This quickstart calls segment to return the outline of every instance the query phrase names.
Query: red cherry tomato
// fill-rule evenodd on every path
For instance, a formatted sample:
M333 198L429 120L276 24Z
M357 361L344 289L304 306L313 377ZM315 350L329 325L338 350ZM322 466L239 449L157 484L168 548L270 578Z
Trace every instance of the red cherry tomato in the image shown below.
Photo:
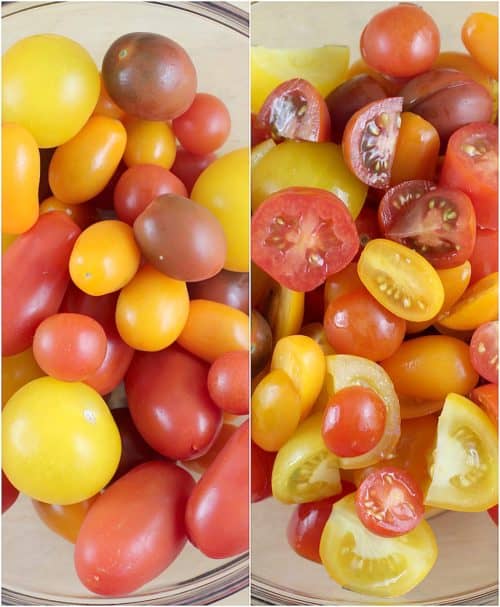
M495 505L487 511L492 521L498 526L498 505Z
M201 155L195 155L181 147L178 146L174 163L170 171L179 178L185 186L189 195L200 174L216 159L216 155L212 153Z
M12 484L2 470L2 514L6 512L14 503L18 499L19 492Z
M208 375L208 389L210 396L217 406L223 410L236 415L243 415L248 414L249 408L249 353L245 351L231 351L223 354L214 361L211 366Z
M498 426L498 384L486 384L473 389L470 394L470 398L484 410L493 423L496 429Z
M390 76L400 78L407 78L426 71L431 68L439 53L440 47L440 37L438 28L432 18L419 6L412 4L400 4L378 13L373 17L362 32L360 43L361 53L366 63L377 71Z
M440 186L459 189L468 194L475 209L478 227L496 230L498 226L498 132L497 127L489 123L473 123L460 128L450 137L440 177Z
M81 230L64 212L55 211L41 215L34 226L15 240L3 255L2 264L2 356L10 356L19 353L31 346L35 331L40 322L49 316L57 312L70 279L68 268L70 255L74 244Z
M314 142L324 142L330 140L330 115L325 101L316 89L305 80L297 78L281 83L266 99L257 117L257 122L276 140L290 139Z
M301 188L295 187L282 190L274 194L262 203L252 218L252 257L254 262L283 286L296 291L309 291L315 289L329 276L345 268L354 257L359 245L356 228L352 218L343 202L334 195L324 190L313 188Z
M322 427L322 434L325 444L329 450L340 457L355 457L371 451L380 441L384 433L386 417L386 407L382 399L372 389L361 386L352 386L342 389L335 393L329 400L324 412Z
M498 271L498 231L478 228L476 232L475 246L469 259L471 266L471 273L470 286L482 278L488 275Z
M170 171L158 165L144 164L138 164L130 167L121 175L114 189L113 197L115 210L119 219L131 225L150 203L159 195L172 193L187 197L187 188L178 177Z
M352 115L345 128L342 141L342 146L344 158L351 171L363 182L373 187L384 189L389 187L391 178L391 172L401 120L400 116L403 106L403 99L399 97L393 97L370 103Z
M372 532L383 537L396 537L407 533L416 527L423 517L424 513L423 497L421 489L408 472L398 468L389 466L372 471L363 481L356 492L356 511L363 525Z
M211 153L220 148L228 138L231 126L230 114L225 104L218 97L205 93L197 93L192 104L187 111L172 122L173 131L183 148L193 154L202 155Z
M342 492L336 495L322 500L299 504L295 509L289 521L287 529L287 536L289 544L296 553L305 558L320 563L322 562L319 553L319 548L321 536L325 525L330 515L334 503L335 503L347 495L356 491L356 486L348 482L342 482Z
M110 486L96 500L85 519L79 533L75 548L75 561L76 571L82 583L91 591L101 595L120 596L134 591L163 572L181 551L186 541L186 531L183 518L188 498L195 484L189 473L172 463L156 461L143 464L133 469Z
M413 202L437 187L431 181L423 180L411 180L399 184L387 190L377 204L378 208L378 219L380 228L383 233L385 226L392 225L408 204Z
M470 355L471 363L478 374L489 382L498 384L498 369L499 365L498 354L498 321L492 321L480 325L473 333L470 343Z
M241 553L248 549L249 543L249 422L245 421L233 435L201 478L189 498L186 510L186 524L189 538L194 545L210 558L227 558Z
M148 444L165 457L183 460L201 456L209 450L222 424L222 412L213 402L208 394L207 381L209 365L175 344L158 352L136 352L125 377L125 386L131 415L137 428Z
M252 504L272 496L272 485L271 481L273 464L276 457L276 452L269 452L265 451L255 443L251 442L251 498Z

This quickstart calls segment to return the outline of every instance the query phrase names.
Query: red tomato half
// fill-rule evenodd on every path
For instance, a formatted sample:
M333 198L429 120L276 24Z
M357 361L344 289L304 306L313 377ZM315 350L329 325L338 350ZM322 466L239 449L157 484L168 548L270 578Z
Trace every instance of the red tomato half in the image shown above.
M75 547L75 563L77 574L84 585L91 591L101 595L118 596L132 592L157 576L166 569L181 551L187 539L184 518L186 503L195 483L188 472L171 463L157 461L143 464L133 469L110 486L95 502L86 517L80 530Z
M280 284L295 291L311 291L323 283L328 276L345 268L354 257L359 247L359 242L355 224L348 210L341 200L327 191L314 188L305 188L295 187L282 190L274 194L262 203L252 218L252 260Z
M498 226L498 129L493 124L476 122L465 126L459 129L450 137L443 165L441 170L440 183L443 187L456 188L468 194L475 209L478 226L496 230Z
M31 346L35 331L40 322L49 316L57 312L70 279L68 267L70 256L74 243L82 230L63 212L55 211L41 215L36 223L30 230L19 236L3 255L2 264L2 356L10 356L19 353Z
M358 516L365 527L374 533L383 537L395 537L407 533L416 527L424 515L423 495L419 486L407 472L398 468L388 466L373 471L365 478L357 490L356 499L356 508Z
M242 553L249 547L249 422L245 421L232 436L203 475L194 489L189 499L186 511L186 524L189 538L194 545L210 558L227 558Z
M499 366L498 353L498 321L492 321L480 325L473 333L470 343L470 355L471 363L478 374L489 382L498 384L498 370Z
M273 138L278 141L285 139L300 140L314 142L324 142L330 140L330 114L325 101L316 89L306 80L296 78L280 84L266 99L257 117L257 123L263 129L267 130Z
M392 167L401 120L401 114L403 107L403 97L392 97L370 103L355 113L348 121L343 134L342 145L344 158L351 171L363 182L373 187L383 189L388 188L390 184Z

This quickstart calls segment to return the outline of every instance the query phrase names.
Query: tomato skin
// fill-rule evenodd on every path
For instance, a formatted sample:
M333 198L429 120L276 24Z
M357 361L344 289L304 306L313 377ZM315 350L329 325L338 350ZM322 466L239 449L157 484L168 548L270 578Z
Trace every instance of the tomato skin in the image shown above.
M93 111L93 115L97 115L106 116L114 119L121 120L127 115L111 98L105 87L104 81L101 73L100 82L100 91L97 103Z
M211 558L227 558L241 553L248 549L249 543L249 424L247 420L236 431L198 482L188 501L185 517L188 535L191 542L207 556Z
M33 506L40 519L53 531L65 539L74 544L76 542L79 531L87 514L96 498L92 497L89 499L73 504L63 506L55 504L49 504L32 499Z
M201 299L210 300L230 306L247 314L249 313L249 272L233 272L226 270L222 270L212 278L203 281L193 282L188 285L189 294L191 299Z
M326 279L324 287L324 296L325 310L327 309L329 304L343 295L351 293L357 290L363 289L363 284L360 279L357 271L357 267L356 263L351 263L342 270L334 274Z
M472 13L462 26L462 40L465 46L475 60L494 77L498 78L498 16L486 13Z
M382 236L378 222L377 210L367 204L365 204L362 209L355 222L359 237L359 241L360 245L355 260L358 260L361 252L369 241L380 237Z
M209 450L203 455L193 460L184 461L183 465L193 472L203 474L212 463L228 441L237 430L237 427L231 423L223 423L219 432L215 440Z
M273 464L277 453L265 451L253 442L251 444L251 502L255 503L272 496L272 485L271 481Z
M5 474L2 469L2 514L6 512L15 502L19 495L19 491L14 487Z
M473 389L470 394L470 398L485 411L497 430L498 428L498 384L486 384Z
M481 325L474 331L470 343L470 357L472 365L479 375L489 382L498 384L498 321L491 321Z
M183 517L188 498L195 484L189 473L171 463L158 461L143 464L135 468L110 486L105 493L99 496L88 513L79 532L75 548L75 565L78 576L84 585L91 591L104 596L119 596L134 591L164 571L180 552L186 541L186 533Z
M430 69L439 52L440 46L440 36L438 28L432 18L420 7L410 4L402 4L379 12L373 17L363 31L361 36L360 45L362 57L368 64L379 72L393 77L404 78L410 77Z
M89 204L84 203L77 205L71 205L60 201L52 195L41 202L39 208L40 214L52 211L60 211L64 212L83 230L95 221L97 218L94 208Z
M471 276L470 283L471 285L488 275L498 271L498 231L478 228L476 234L475 246L469 259L471 266Z
M140 164L151 164L160 166L168 170L174 163L176 151L176 145L175 136L170 125L165 122L161 122L142 120L128 116L124 123L126 129L127 137L126 146L123 155L123 160L128 167Z
M205 93L197 93L190 107L180 116L174 119L172 124L174 133L184 149L194 154L201 155L210 154L222 146L228 138L231 127L231 120L229 112L225 104L218 97Z
M98 195L105 187L113 175L118 166L124 152L127 138L125 129L120 121L102 116L93 116L86 124L71 140L57 148L50 162L49 169L49 182L51 190L57 199L70 204L77 204L85 202Z
M248 414L249 406L249 355L247 351L230 351L223 354L214 361L211 366L209 371L207 380L209 393L215 404L223 410L236 415L243 415Z
M160 166L152 164L137 164L128 168L120 177L114 189L113 198L115 210L119 219L132 226L135 220L155 198L162 194L177 194L181 196L187 196L187 190L181 180L168 170Z
M25 232L33 226L38 218L39 213L38 202L38 192L40 177L40 153L35 140L29 131L16 124L2 124L2 232L10 234L20 234Z
M182 147L178 147L174 163L170 171L179 178L187 189L188 195L191 192L196 181L203 171L216 159L216 155L212 153L204 155L196 155L189 152Z
M498 526L498 505L488 509L488 514L493 522Z
M6 357L2 357L2 408L15 392L30 381L44 375L37 362L34 357L32 347L13 356Z
M177 345L173 345L161 351L152 353L136 352L125 377L125 386L131 415L137 428L147 443L163 456L173 459L192 459L207 452L210 448L222 424L222 412L211 400L207 387L208 365Z
M43 319L57 312L69 281L68 263L73 246L80 232L79 227L65 214L58 212L51 212L40 216L36 224L26 233L18 237L5 253L2 260L2 355L9 356L20 353L31 345L36 328Z
M251 367L252 377L254 377L264 369L271 357L272 351L272 331L266 319L256 310L252 309L251 316Z

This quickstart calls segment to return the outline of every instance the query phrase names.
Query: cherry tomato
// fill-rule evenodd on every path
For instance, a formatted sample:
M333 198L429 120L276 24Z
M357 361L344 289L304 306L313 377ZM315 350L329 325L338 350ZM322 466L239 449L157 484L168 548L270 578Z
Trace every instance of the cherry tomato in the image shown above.
M474 123L458 129L450 138L440 176L440 184L446 187L457 188L468 194L474 206L478 227L497 230L498 226L498 134L497 127L488 123Z
M315 142L322 142L330 140L330 115L326 104L323 98L315 88L308 81L298 78L284 82L271 92L263 104L257 117L257 121L266 128L275 140L292 139Z
M378 361L389 357L398 349L404 339L406 328L406 322L386 309L363 288L335 299L328 307L325 314L324 324L326 336L330 344L337 353L363 356L371 360Z
M365 106L352 115L346 125L342 141L342 148L345 160L351 171L363 182L372 187L383 189L387 188L391 181L391 170L394 159L399 129L401 125L401 115L404 100L400 97L394 97L373 102Z
M471 274L470 283L471 285L486 276L493 273L498 272L498 231L478 228L476 232L475 246L469 259L471 266Z
M10 234L21 234L31 228L37 220L39 215L38 200L38 192L40 177L40 153L35 139L28 130L17 124L2 124L2 232Z
M196 92L197 82L196 70L187 52L178 44L169 38L153 33L128 33L116 39L106 52L102 66L102 75L107 90L114 101L130 115L147 120L160 122L173 119L185 112L193 101Z
M161 166L166 169L170 169L174 163L176 151L176 140L171 126L165 122L150 121L127 117L124 124L126 129L127 139L126 146L123 155L123 159L128 168L137 165L149 164Z
M488 382L498 384L498 321L493 321L481 325L475 330L472 336L470 344L470 356L472 365L482 378L486 379Z
M324 299L325 307L326 309L331 302L344 295L362 289L363 285L358 275L356 263L351 263L342 270L334 274L326 279L324 287Z
M498 16L486 13L472 13L462 26L462 40L465 46L475 60L494 77L498 78Z
M378 219L381 230L384 231L385 227L391 225L402 212L404 212L406 206L411 203L420 198L427 193L435 189L436 186L430 181L424 180L413 180L404 182L392 187L385 192L378 204Z
M359 246L355 224L341 200L328 192L313 188L288 188L277 193L266 200L255 213L252 219L252 259L281 284L294 291L307 291L312 290L321 284L327 276L343 269L353 258Z
M223 354L214 361L211 366L207 378L209 394L215 404L224 411L238 415L243 415L248 414L249 406L249 356L247 351L230 351Z
M161 351L152 353L136 352L125 377L125 386L130 412L137 428L148 444L161 454L172 459L191 459L208 452L222 424L222 412L211 400L207 387L208 365L175 344Z
M2 408L14 393L20 388L32 380L44 375L37 362L34 357L32 348L30 348L15 355L2 358Z
M251 444L251 502L254 503L272 496L272 486L271 482L272 470L276 454L277 453L265 451L253 442Z
M339 494L319 501L315 501L298 505L294 510L287 527L287 538L290 545L295 552L304 558L317 562L321 564L321 559L319 553L319 547L322 533L325 525L331 513L333 504L356 490L355 486L348 482L342 482L342 490Z
M439 53L440 45L440 36L439 31L431 16L420 7L412 4L400 4L377 13L369 22L362 32L360 43L362 57L369 65L378 71L393 77L406 78L427 71L432 65Z
M65 539L75 544L81 527L92 505L95 501L96 497L91 498L72 504L62 506L57 504L49 504L36 500L32 500L33 507L41 520L53 531Z
M105 87L104 81L101 74L100 83L100 91L96 106L93 111L93 115L100 115L109 117L114 119L121 120L127 115L111 98Z
M2 514L8 510L15 502L18 498L19 492L12 484L2 470Z
M444 299L444 290L438 274L425 258L416 252L398 243L383 239L374 239L367 244L361 254L358 264L358 273L363 284L375 299L394 314L407 320L416 321L422 321L431 319L441 310Z
M248 314L249 310L249 272L233 272L226 270L222 270L213 277L202 281L193 282L188 284L188 288L191 299L206 299L224 304L230 306Z
M189 540L203 553L211 558L227 558L241 553L248 549L249 543L249 424L247 420L239 427L220 452L195 487L188 501L185 518Z
M216 155L212 153L203 155L196 155L189 152L182 147L178 147L174 163L171 169L172 173L178 177L186 187L188 195L191 192L196 181L202 172L216 159Z
M377 535L384 537L397 537L405 534L416 528L422 519L424 514L423 496L420 488L413 478L404 470L391 466L387 466L371 472L363 481L356 492L356 511L361 521L366 528Z
M494 427L498 429L498 384L485 384L474 389L470 394L470 398L484 410L494 425Z
M189 312L187 320L178 338L178 343L193 354L208 362L212 363L220 356L230 351L249 351L249 320L248 315L229 306L212 301L199 299L190 301Z
M125 149L127 135L124 127L120 121L103 116L95 116L90 118L81 131L68 142L57 148L50 162L49 171L49 182L51 190L56 198L70 204L78 204L89 200L99 194L110 180L118 166Z
M132 226L135 220L155 198L162 194L177 194L181 196L187 196L186 188L180 179L167 169L153 164L140 164L129 167L119 178L114 189L113 197L115 210L118 218Z
M18 237L3 255L2 265L2 353L5 357L17 354L31 346L34 333L39 323L45 318L57 312L69 281L68 264L73 246L80 232L78 226L66 215L60 212L53 212L41 215L36 224L26 233Z
M197 93L190 107L180 116L174 119L172 123L174 133L183 148L193 154L204 155L213 152L222 146L228 138L231 126L230 114L225 104L218 97L205 93Z
M264 369L271 357L272 351L272 332L270 327L265 318L256 310L252 309L251 316L251 366L252 378Z
M93 504L80 529L75 548L75 565L78 576L87 589L101 595L120 596L134 591L163 572L183 549L187 538L183 517L188 498L195 483L189 473L172 463L156 461L143 464L135 468L110 486Z
M86 228L96 220L95 208L94 210L91 205L85 203L76 205L69 204L59 201L56 197L50 196L41 202L39 209L39 214L55 211L61 211L67 214L82 230Z

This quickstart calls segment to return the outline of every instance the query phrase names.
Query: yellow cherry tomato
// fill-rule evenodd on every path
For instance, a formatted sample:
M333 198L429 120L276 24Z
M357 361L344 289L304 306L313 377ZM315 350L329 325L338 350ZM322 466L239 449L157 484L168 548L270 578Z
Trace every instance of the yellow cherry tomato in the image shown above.
M224 304L208 300L198 299L190 301L188 319L178 339L179 344L187 350L206 361L211 363L224 353L239 350L249 350L250 330L249 316L240 310Z
M305 293L295 291L279 285L273 291L266 316L273 332L273 338L275 342L283 337L298 333L302 324L304 312L304 307Z
M96 218L95 210L91 205L83 204L74 205L65 203L59 200L56 197L52 196L47 198L40 204L39 211L41 214L53 211L61 211L65 213L78 225L83 229L84 229L93 223Z
M282 338L277 342L272 356L271 365L271 370L282 369L292 381L300 396L301 402L301 419L307 417L321 390L325 375L325 357L321 348L312 338L302 335L293 335Z
M151 266L145 264L134 277L121 291L117 302L115 318L118 331L123 340L134 349L145 351L159 351L169 346L178 338L186 323L189 311L189 296L185 282L173 279L160 272Z
M410 321L425 321L434 317L442 307L444 300L444 289L438 274L432 266L423 256L403 245L386 239L381 238L369 241L362 251L358 264L358 273L361 281L375 299L395 315Z
M76 241L70 257L69 268L71 277L76 286L87 294L96 296L110 293L120 289L130 282L138 270L140 261L140 251L135 241L132 228L126 223L116 220L105 220L91 225L82 232Z
M17 390L32 380L45 375L34 358L32 347L16 355L5 357L2 358L2 407L6 404L9 399L14 395Z
M38 197L38 190L40 178L40 154L36 141L29 131L17 124L2 124L2 229L5 233L17 235L25 232L34 225L39 216Z
M227 247L226 259L224 268L231 271L248 272L249 268L249 227L250 223L249 194L249 149L243 148L231 152L217 159L206 168L198 178L191 193L191 199L205 206L217 217L223 228L226 239Z
M2 414L2 468L13 485L21 492L40 501L64 505L83 501L98 493L112 478L117 468L121 454L121 443L120 434L106 403L94 389L80 382L65 382L49 377L41 377L30 382L17 391L6 404Z
M299 424L301 409L300 396L293 383L283 370L277 369L267 374L259 383L253 392L251 404L251 426L252 440L265 451L278 451L291 436Z
M498 503L498 436L494 425L485 412L477 405L465 397L452 393L447 396L438 424L437 441L430 469L431 482L425 497L425 505L460 511L473 512L483 511Z
M322 420L322 412L311 416L300 424L294 433L278 452L274 464L272 472L272 492L274 497L284 503L301 503L318 500L335 495L341 492L341 481L336 456L328 450L324 443L321 432Z
M129 167L140 164L151 164L161 166L166 169L170 169L175 161L176 153L176 138L170 125L165 122L149 121L128 117L124 122L127 133L127 142L123 158L125 163Z
M484 277L475 283L465 291L461 298L450 308L438 316L438 324L446 329L462 331L474 330L479 326L484 323L498 319L498 271Z
M50 188L56 198L69 204L77 204L85 202L96 196L103 190L110 180L119 164L125 149L127 135L124 127L120 121L103 116L92 116L79 133L69 141L57 148L50 162L49 169L49 182Z
M475 60L494 78L498 78L498 16L486 13L472 13L462 26L462 40L465 46Z
M43 34L23 38L8 49L3 56L2 69L2 107L3 121L16 123L25 127L35 138L39 147L44 148L56 147L68 141L80 131L91 115L99 96L99 73L93 60L87 51L76 42L66 37L54 34Z
M32 500L33 506L39 517L51 530L72 543L76 543L79 531L87 514L97 497L97 496L70 505L49 504L36 500Z
M347 167L344 161L341 147L333 143L317 143L286 141L272 149L264 156L255 168L252 178L252 211L256 210L264 200L274 193L282 189L294 186L313 187L328 190L337 196L344 202L354 219L358 216L366 197L368 187L357 179Z
M320 543L320 557L329 575L341 586L358 593L380 597L397 597L405 594L415 587L427 576L437 559L438 550L434 532L424 519L410 532L402 536L391 538L382 537L371 532L362 524L356 512L355 501L355 494L350 494L334 504L331 514L324 528Z

